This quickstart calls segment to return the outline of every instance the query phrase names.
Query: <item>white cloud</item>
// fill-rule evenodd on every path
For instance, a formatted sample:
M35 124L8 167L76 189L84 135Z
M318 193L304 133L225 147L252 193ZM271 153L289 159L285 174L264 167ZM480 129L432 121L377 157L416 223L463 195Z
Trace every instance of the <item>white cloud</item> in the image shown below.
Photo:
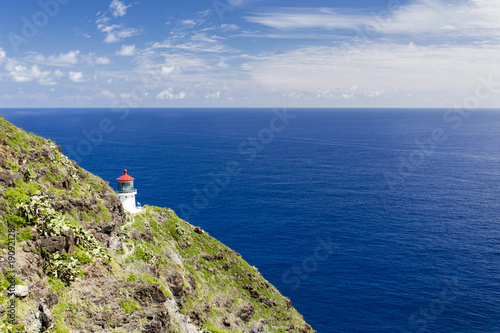
M112 18L108 17L106 12L100 12L96 15L99 17L96 22L98 30L105 33L104 43L112 43L117 42L130 37L135 36L141 34L139 29L125 27L123 24L111 24ZM112 15L115 19L125 16L128 8L133 5L126 5L121 1L117 0L113 0L108 7L112 10Z
M356 91L360 88L358 85L353 85L353 86L349 88L343 93L342 94L342 98L347 99L352 99L355 95Z
M122 45L120 50L115 53L116 55L125 56L133 56L137 54L137 50L135 45Z
M152 47L145 50L138 55L136 59L138 66L136 70L154 75L162 74L163 75L182 74L175 77L182 80L190 78L193 75L204 75L217 69L214 65L215 60L219 60L218 57L212 61L211 56L195 54L173 49L166 50L162 50L157 44ZM221 72L219 68L217 72Z
M37 54L27 57L27 60L40 64L54 66L69 66L77 64L79 62L79 58L80 50L73 50L66 53L61 53L57 55L44 56L43 54Z
M138 29L122 27L124 26L117 24L112 25L98 24L98 29L106 34L104 41L106 43L112 43L117 42L130 37L135 36L140 34L140 31Z
M321 90L317 91L316 94L316 98L319 99L334 99L338 98L338 92L336 89L332 88L333 89Z
M96 20L97 28L106 35L104 41L106 43L110 43L117 42L130 37L138 35L142 32L138 29L125 27L123 24L111 23L113 19L109 17L104 13L100 12L96 15L100 17ZM129 6L121 7L120 4L124 6L120 1L114 0L110 6L116 3L116 8L112 15L116 17L115 18L123 16L126 14L126 8L131 7Z
M450 96L455 96L469 90L471 85L476 82L480 76L492 73L500 73L500 64L491 60L500 58L500 45L473 44L469 45L423 45L409 44L405 45L378 43L365 44L346 52L339 47L309 47L270 56L265 56L245 63L242 67L254 81L272 91L285 91L292 90L309 91L324 99L328 94L344 98L353 98L359 94L368 98L387 95L377 91L383 86L384 91L392 95L412 92L421 96L432 95L438 92ZM329 91L324 89L334 89Z
M192 19L187 19L182 21L181 20L181 24L186 25L194 25L192 26L196 25L196 22Z
M15 82L19 82L21 83L35 81L42 85L55 85L56 83L52 74L51 71L41 71L38 65L34 65L30 67L21 64L15 60L9 59L6 66L6 70L8 71L10 76Z
M175 66L161 66L161 74L164 75L169 75L174 72L175 68Z
M103 65L110 64L111 62L111 60L109 58L105 57L100 57L96 56L94 52L90 52L90 53L86 55L82 55L82 59L86 62L88 67L92 67L96 65Z
M70 51L67 53L66 54L62 53L57 57L53 57L51 60L57 61L70 64L75 64L78 62L78 58L77 57L80 52L79 50L74 50L76 51Z
M221 95L221 92L220 91L216 91L218 92L208 93L205 95L205 99L218 99L216 100L220 99Z
M176 97L174 98L179 99L184 99L187 95L187 93L183 91L178 94L174 96Z
M187 96L187 92L183 91L177 94L174 94L172 88L169 88L159 93L156 97L158 99L183 99Z
M154 48L164 48L175 49L186 52L199 53L201 52L206 53L224 53L228 52L232 53L237 52L221 42L221 38L214 36L209 36L205 33L196 33L191 36L187 37L181 36L175 36L166 40L162 42L158 42L153 45Z
M450 3L445 1L419 0L398 8L389 20L382 20L378 22L372 18L370 23L377 30L384 33L401 34L421 34L440 35L450 36L455 38L462 37L500 37L500 22L498 18L500 14L500 2L493 0L471 0L463 2Z
M111 62L109 58L105 57L96 57L95 59L95 63L98 64L110 64Z
M81 54L80 50L73 50L66 53L61 53L57 55L52 55L46 56L42 54L37 53L33 53L27 56L24 60L35 63L40 65L44 65L62 67L71 67L78 64L83 62L87 62L87 65L92 66L95 64L108 64L111 62L109 58L105 57L97 57L94 52L91 52L86 55Z
M398 94L397 93L397 89L396 87L386 88L380 87L382 88L375 88L364 92L365 96L369 97L370 98L375 99L387 94L392 95Z
M224 68L230 68L231 66L224 61L228 60L224 57L221 57L220 61L217 63L217 67Z
M333 46L312 46L294 49L274 54L264 53L260 56L249 54L247 62L240 67L258 84L266 87L268 91L287 92L282 95L288 99L307 99L311 96L317 100L362 101L384 100L389 102L412 103L442 105L448 101L452 103L478 81L479 77L500 71L500 64L493 60L500 57L498 42L500 38L500 2L492 0L447 1L441 0L416 0L392 9L391 13L380 11L358 12L327 8L288 8L272 9L264 13L255 13L247 17L248 21L274 28L270 34L256 34L261 38L282 38L323 39L335 29L333 40L342 41ZM354 37L344 30L353 30L359 33ZM241 37L252 37L252 33L245 31Z
M334 8L286 8L274 9L267 12L255 13L246 17L247 21L282 30L325 29L329 30L338 29L358 30L364 38L375 38L374 32L389 34L407 35L426 34L427 39L441 35L455 38L462 37L500 37L500 2L493 0L471 0L451 3L443 0L417 0L401 6L380 11L374 11L366 14L349 12Z
M42 102L50 100L49 99L48 95L44 93L36 93L30 94L25 92L21 90L20 90L15 93L16 94L11 94L7 93L0 96L2 100L18 100L22 101L31 100L38 102Z
M240 29L239 26L238 26L234 24L223 24L219 27L222 29L226 31L236 31Z
M282 94L282 97L289 100L298 100L307 99L309 94L307 92L299 91L290 91Z
M111 99L115 99L116 97L117 96L113 93L107 90L105 90L101 91L98 95L100 97Z
M84 82L85 81L82 72L75 72L71 71L68 73L69 79L70 81L78 83L80 82Z
M351 29L363 25L366 21L366 17L361 15L345 15L339 14L337 9L329 8L286 8L281 10L284 12L253 13L253 16L246 17L247 21L279 29L295 29L314 28L337 29Z
M126 12L129 7L131 7L131 5L126 5L122 2L118 0L113 0L109 6L111 10L112 9L114 18L115 17L121 17L126 15Z
M80 37L91 38L91 36L87 33L82 30L83 29L78 28L74 27L76 28L73 28L73 31L76 37Z
M5 58L6 58L6 53L3 48L0 47L0 60L1 60Z
M181 24L187 27L191 28L197 25L199 22L196 21L192 19L189 19L181 21Z

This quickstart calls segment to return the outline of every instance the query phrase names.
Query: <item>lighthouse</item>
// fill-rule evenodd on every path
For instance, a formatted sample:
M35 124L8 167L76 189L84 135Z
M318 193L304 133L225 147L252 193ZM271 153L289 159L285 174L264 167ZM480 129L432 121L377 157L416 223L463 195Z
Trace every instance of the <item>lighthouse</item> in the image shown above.
M134 187L134 178L128 175L125 168L124 173L121 177L117 178L118 184L118 195L123 206L125 210L133 214L139 213L141 210L136 207L136 203L135 196L137 194L137 190Z

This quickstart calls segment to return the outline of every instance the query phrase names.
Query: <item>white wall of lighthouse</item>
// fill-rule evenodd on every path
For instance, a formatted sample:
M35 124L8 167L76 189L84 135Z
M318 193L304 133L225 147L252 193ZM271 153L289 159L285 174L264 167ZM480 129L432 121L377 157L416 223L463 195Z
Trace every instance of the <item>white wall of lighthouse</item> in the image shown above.
M137 193L136 189L133 193L119 194L120 200L125 210L130 211L128 212L134 213L136 210L136 201L135 196Z

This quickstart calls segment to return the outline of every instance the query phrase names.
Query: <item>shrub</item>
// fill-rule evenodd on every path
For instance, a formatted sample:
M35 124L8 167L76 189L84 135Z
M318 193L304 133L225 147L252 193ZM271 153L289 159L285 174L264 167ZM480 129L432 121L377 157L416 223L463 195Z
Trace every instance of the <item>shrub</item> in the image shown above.
M28 227L23 229L18 233L17 232L16 238L18 242L21 242L25 240L32 240L31 227Z
M205 329L211 332L212 333L227 333L229 332L225 331L209 326L208 325Z
M20 216L30 223L35 225L38 233L44 237L60 235L62 231L72 230L75 236L75 244L79 247L74 255L56 253L52 255L43 250L41 254L45 261L44 270L50 276L59 279L67 285L74 281L80 273L79 268L81 264L87 263L92 261L91 256L102 257L100 258L109 259L107 251L95 238L91 233L79 227L69 225L65 216L55 211L46 196L41 194L39 191L26 200L17 204L18 212Z
M9 169L15 172L17 172L19 169L18 165L15 164L9 161L6 161L7 166L8 164Z
M127 277L127 281L130 282L134 282L138 280L138 275L136 274L131 274Z
M142 308L137 302L130 300L126 301L123 301L119 303L122 308L124 309L125 313L129 314L135 311L139 310L143 309Z
M58 278L48 277L48 279L47 279L50 289L56 293L57 295L61 296L63 291L65 287L64 283L59 279Z
M8 225L20 226L24 226L27 222L25 219L18 215L20 214L17 213L15 214L11 214L7 215L6 220Z
M81 264L81 265L94 262L94 260L85 252L79 247L78 246L73 254L73 257L78 260L79 264Z

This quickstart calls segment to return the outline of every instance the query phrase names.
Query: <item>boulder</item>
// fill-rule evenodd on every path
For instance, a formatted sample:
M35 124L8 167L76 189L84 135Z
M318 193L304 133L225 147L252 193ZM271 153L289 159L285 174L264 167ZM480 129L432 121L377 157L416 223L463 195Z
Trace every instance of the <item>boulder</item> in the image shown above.
M61 187L67 190L71 190L72 188L72 183L70 178L65 178L61 183Z
M75 245L74 234L72 230L69 230L62 232L60 236L54 236L47 238L41 240L41 244L49 253L53 253L57 252L62 253L72 253L75 249Z
M61 253L66 253L65 247L66 243L66 240L64 236L51 236L53 237L46 238L41 240L42 246L43 247L50 253L60 252Z
M194 325L201 327L204 325L205 321L203 314L199 309L195 308L187 313L187 314L191 319Z
M107 241L107 242L106 246L112 251L121 251L123 245L120 237L118 236L111 236Z
M130 233L130 236L132 240L144 240L149 243L153 242L153 236L150 230L144 230L132 229Z
M255 314L255 310L253 305L251 304L253 303L246 303L241 306L238 309L236 313L236 315L246 323L248 323L253 315Z
M248 290L250 292L250 296L257 299L260 298L260 294L257 289L256 289L251 285L242 285L242 288Z
M0 171L0 183L4 183L6 187L7 186L11 186L12 185L22 177L21 174L17 173L12 173L8 171L4 170L5 171Z
M170 314L165 310L160 308L155 310L149 311L148 312L145 317L146 317L147 323L144 324L142 328L142 333L148 333L167 332L171 332L169 323L170 321Z
M27 316L25 324L25 329L29 332L41 332L42 328L43 327L39 317L39 313L38 312L36 316L32 313Z
M28 286L20 285L15 285L14 294L15 296L19 298L23 298L29 295L29 290Z
M58 303L58 298L57 296L51 289L42 287L43 288L38 288L36 285L33 291L34 299L40 304L45 304L49 309L53 307L54 305Z
M75 243L74 234L72 230L68 230L61 233L62 236L65 237L65 249L67 253L71 253L75 251Z
M258 300L262 303L267 307L273 307L277 306L277 304L275 300L268 298L262 297Z
M152 284L147 286L142 286L135 289L135 298L139 301L144 304L149 304L153 302L161 303L166 302L167 298L165 294L158 284Z
M168 282L169 286L169 287L175 297L182 297L183 295L182 291L184 286L184 281L181 274L177 272L169 276Z
M42 324L43 327L47 329L53 327L54 325L54 319L51 312L49 308L46 304L43 303L39 305L40 316L40 320Z

